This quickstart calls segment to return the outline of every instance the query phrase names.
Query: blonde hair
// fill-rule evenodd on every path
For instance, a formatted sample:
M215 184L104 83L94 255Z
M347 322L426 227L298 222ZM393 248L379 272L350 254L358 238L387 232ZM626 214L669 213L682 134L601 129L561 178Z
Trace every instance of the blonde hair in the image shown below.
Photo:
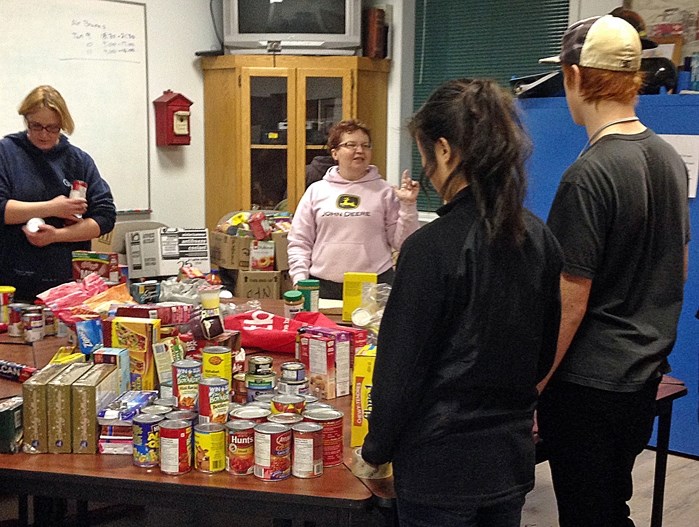
M43 85L35 88L28 94L19 106L18 113L26 119L28 115L33 113L43 108L47 108L53 110L59 115L61 123L61 128L68 134L73 133L75 127L73 119L61 94L54 88L48 85Z

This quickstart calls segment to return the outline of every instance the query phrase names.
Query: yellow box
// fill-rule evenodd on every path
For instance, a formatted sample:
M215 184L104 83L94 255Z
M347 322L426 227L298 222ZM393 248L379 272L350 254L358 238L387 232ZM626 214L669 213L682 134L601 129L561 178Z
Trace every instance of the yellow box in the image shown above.
M352 390L351 417L351 432L350 447L357 447L362 445L368 432L368 418L371 412L372 406L371 394L373 383L373 374L376 356L376 347L373 345L366 345L355 355L354 364Z
M49 364L24 382L22 386L23 402L23 450L28 453L48 453L48 431L47 388L49 381L69 366L65 364Z
M367 284L377 284L377 273L346 272L344 273L343 292L343 301L342 320L347 322L351 321L352 312L362 304L362 293Z
M160 319L150 319L130 317L110 317L103 322L104 347L127 348L129 351L131 390L155 390L158 386L153 348L154 344L160 341L160 333L161 323Z

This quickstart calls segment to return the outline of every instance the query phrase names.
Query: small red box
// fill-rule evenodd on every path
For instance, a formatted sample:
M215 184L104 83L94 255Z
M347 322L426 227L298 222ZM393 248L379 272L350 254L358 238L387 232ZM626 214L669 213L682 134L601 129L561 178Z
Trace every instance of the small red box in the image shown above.
M118 254L109 252L77 251L72 251L72 265L73 279L79 281L86 277L89 273L94 273L103 278L108 282L116 284L120 282L120 274L118 260Z

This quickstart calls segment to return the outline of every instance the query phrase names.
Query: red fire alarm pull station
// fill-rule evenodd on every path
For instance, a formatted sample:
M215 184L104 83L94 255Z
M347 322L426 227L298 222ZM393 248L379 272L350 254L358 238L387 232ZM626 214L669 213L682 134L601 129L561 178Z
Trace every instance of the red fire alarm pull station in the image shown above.
M153 101L155 109L156 135L156 146L190 145L190 113L189 108L194 103L182 95L169 90L165 90L162 95Z

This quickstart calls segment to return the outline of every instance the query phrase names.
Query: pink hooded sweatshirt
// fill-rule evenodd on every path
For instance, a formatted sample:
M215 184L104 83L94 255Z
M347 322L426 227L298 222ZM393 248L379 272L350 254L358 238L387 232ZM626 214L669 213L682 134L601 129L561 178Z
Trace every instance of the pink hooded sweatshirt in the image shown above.
M380 177L376 166L370 165L362 178L356 181L349 181L341 177L336 166L330 167L322 180L310 185L304 194L293 216L292 226L288 239L288 251L290 274L294 284L311 275L336 282L343 282L345 272L370 272L381 274L393 266L392 250L399 250L404 240L419 227L416 203L406 204L399 201L390 185Z

